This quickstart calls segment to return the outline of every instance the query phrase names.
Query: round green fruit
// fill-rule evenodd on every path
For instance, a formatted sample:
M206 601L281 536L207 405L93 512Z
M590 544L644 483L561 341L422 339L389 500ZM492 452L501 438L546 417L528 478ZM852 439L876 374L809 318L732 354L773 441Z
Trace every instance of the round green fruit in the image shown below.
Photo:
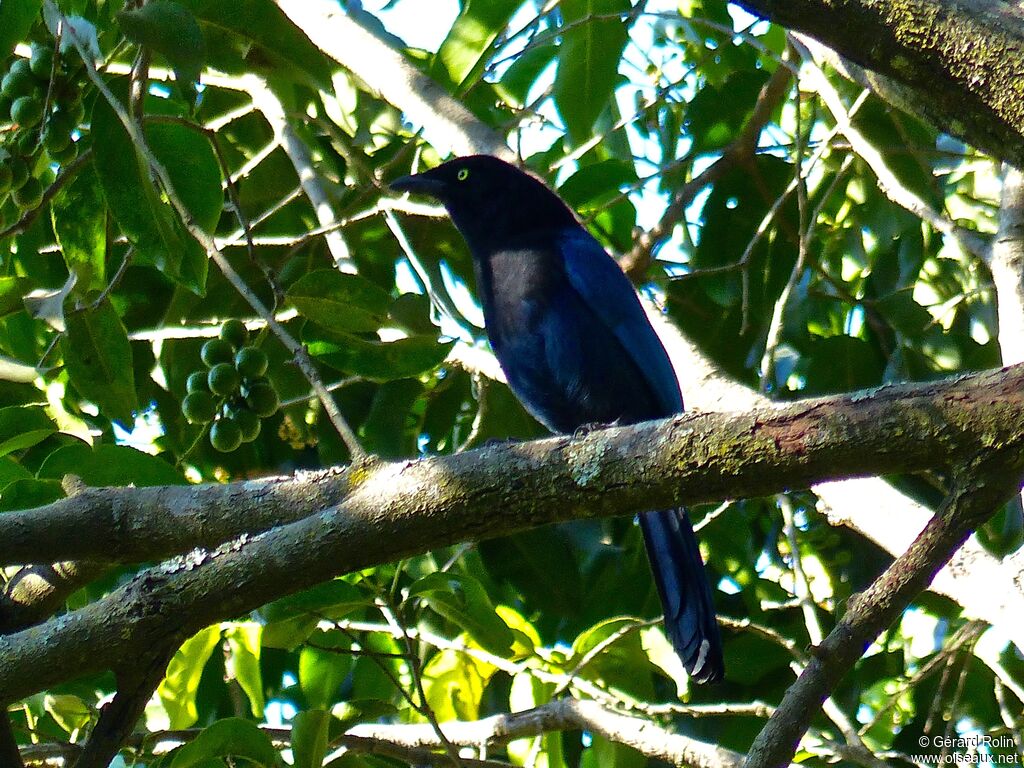
M46 46L33 46L29 66L31 73L40 79L46 81L50 79L53 66L54 52L53 48Z
M253 347L243 347L236 354L234 358L234 362L236 369L241 376L248 379L254 379L264 375L268 367L268 359L266 354L260 349Z
M241 434L243 443L248 443L252 442L259 436L261 429L261 421L258 415L247 407L242 407L232 411L228 418L238 426Z
M34 95L27 95L16 98L12 104L11 109L11 120L22 127L31 127L37 125L43 117L43 101Z
M74 161L78 155L78 144L72 141L64 148L60 150L53 150L49 151L50 158L57 163L63 165Z
M31 76L31 71L29 60L21 58L16 58L9 67L9 72L17 75L18 76Z
M43 144L48 153L50 153L52 158L54 152L58 153L64 150L72 141L70 131L64 130L59 126L54 126L52 120L43 131Z
M207 377L207 381L210 391L217 395L224 396L228 396L233 394L238 390L240 383L240 378L237 371L231 363L219 363L210 369Z
M219 364L228 363L233 363L234 351L230 344L222 339L216 338L208 341L204 344L201 350L201 358L206 365L211 368Z
M189 422L195 424L204 424L213 420L216 413L216 403L212 395L205 391L194 391L187 395L182 402L181 407L182 413Z
M277 393L271 384L264 383L259 383L249 388L245 399L248 406L259 416L264 418L273 415L278 409L280 405L280 401Z
M242 434L238 425L233 420L226 418L220 418L211 426L209 439L212 446L217 450L225 453L234 451L242 444Z
M12 192L12 199L18 207L24 210L33 209L39 206L42 200L43 194L43 188L38 178L30 177L22 186Z
M11 70L5 75L0 83L0 91L12 101L20 97L32 94L36 88L36 83L30 72L24 72L17 70L12 66Z
M189 394L196 392L209 392L207 381L207 373L202 371L196 371L188 376L186 383L186 390Z
M29 169L27 164L23 158L17 157L10 157L7 162L12 174L11 185L11 189L17 189L24 185L29 177Z
M249 334L243 322L235 318L232 318L225 321L222 326L220 332L220 338L229 343L236 349L244 347L247 343Z
M10 189L12 185L13 175L11 168L6 162L0 162L0 196L5 195Z
M28 157L34 154L38 145L39 137L38 129L32 128L27 128L19 133L16 138L14 143L14 147L18 153L23 156Z

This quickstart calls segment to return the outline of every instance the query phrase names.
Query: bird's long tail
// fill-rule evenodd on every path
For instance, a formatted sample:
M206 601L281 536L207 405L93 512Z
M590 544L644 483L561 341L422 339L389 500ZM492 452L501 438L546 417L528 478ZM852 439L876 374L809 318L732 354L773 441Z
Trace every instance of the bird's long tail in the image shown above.
M692 525L684 508L641 514L640 520L647 551L663 608L667 636L691 677L698 683L712 682L721 678L724 672L721 641L711 591Z

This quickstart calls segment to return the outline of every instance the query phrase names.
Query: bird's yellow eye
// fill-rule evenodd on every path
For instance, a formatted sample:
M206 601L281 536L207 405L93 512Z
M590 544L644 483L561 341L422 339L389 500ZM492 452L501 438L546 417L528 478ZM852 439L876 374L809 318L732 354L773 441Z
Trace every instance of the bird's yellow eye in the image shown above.
M457 173L457 179L460 181L464 181L469 177L470 173L467 168L461 168Z

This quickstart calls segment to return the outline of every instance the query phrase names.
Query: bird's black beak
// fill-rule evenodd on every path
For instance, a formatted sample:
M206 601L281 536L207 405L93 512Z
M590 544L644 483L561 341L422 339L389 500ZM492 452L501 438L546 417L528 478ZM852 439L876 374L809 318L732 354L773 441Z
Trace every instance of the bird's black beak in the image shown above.
M439 199L444 199L447 185L444 181L422 174L417 174L400 177L389 184L391 190L399 192L409 192L427 195Z

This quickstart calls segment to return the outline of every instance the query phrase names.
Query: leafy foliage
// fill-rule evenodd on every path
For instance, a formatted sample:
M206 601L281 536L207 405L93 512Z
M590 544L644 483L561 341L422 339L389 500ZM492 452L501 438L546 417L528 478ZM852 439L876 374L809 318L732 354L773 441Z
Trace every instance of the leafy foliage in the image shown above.
M448 148L431 146L374 87L337 68L271 0L59 1L64 25L46 24L39 1L0 1L0 56L7 56L0 100L0 354L13 365L0 369L0 510L27 508L61 497L66 474L93 486L211 482L345 463L351 456L285 345L250 304L258 299L306 349L364 449L387 458L409 458L543 433L502 384L466 361L486 350L470 259L451 226L386 193L382 182L440 158ZM628 518L582 523L429 553L337 579L199 633L179 648L140 727L155 731L193 728L185 742L154 738L133 746L135 766L283 765L281 745L258 725L289 723L293 765L321 766L347 728L360 723L469 719L546 704L566 690L655 718L668 713L674 730L744 752L763 721L749 710L697 718L662 704L777 702L792 680L793 650L810 644L794 568L799 557L817 617L827 627L889 561L875 545L848 529L830 527L807 491L785 497L795 508L795 539L787 536L777 499L754 499L694 510L721 613L755 627L725 629L727 681L718 691L690 687L653 618L658 605L636 528ZM687 205L653 253L642 254L639 283L711 361L777 400L851 390L898 380L924 380L999 364L994 301L986 266L884 196L865 162L832 134L838 120L812 95L788 90L757 132L756 150L731 165ZM530 167L560 191L612 251L627 254L683 187L740 140L785 52L781 30L733 16L720 0L684 3L686 14L612 0L467 0L449 14L429 56L394 35L415 33L415 11L399 9L365 20L486 123L518 141ZM1004 727L995 682L1024 685L1024 663L1010 646L974 655L978 632L944 599L926 595L868 653L832 698L871 750L919 753L918 739L948 729L992 735ZM994 232L996 164L868 95L853 118L903 184L968 231ZM106 676L81 680L11 706L18 742L83 741L115 680ZM502 756L517 765L639 766L645 757L596 735L567 732L511 742ZM243 337L222 361L210 345L227 318L245 319L258 349L242 364ZM1015 552L1022 532L1010 511L984 535L993 552ZM822 716L803 762L826 765L840 732ZM88 77L71 34L98 45L105 94ZM118 571L72 595L69 610L96 599L130 574ZM170 180L167 188L121 120L132 117ZM214 434L246 408L258 414L255 433ZM891 479L904 491L945 487L937 476ZM141 45L151 58L147 79L129 87ZM209 235L249 297L209 258ZM330 757L330 766L382 766L380 757ZM288 139L265 108L268 94L285 116ZM249 400L258 386L273 394L273 409ZM847 105L859 94L832 76ZM224 384L202 379L222 364Z

